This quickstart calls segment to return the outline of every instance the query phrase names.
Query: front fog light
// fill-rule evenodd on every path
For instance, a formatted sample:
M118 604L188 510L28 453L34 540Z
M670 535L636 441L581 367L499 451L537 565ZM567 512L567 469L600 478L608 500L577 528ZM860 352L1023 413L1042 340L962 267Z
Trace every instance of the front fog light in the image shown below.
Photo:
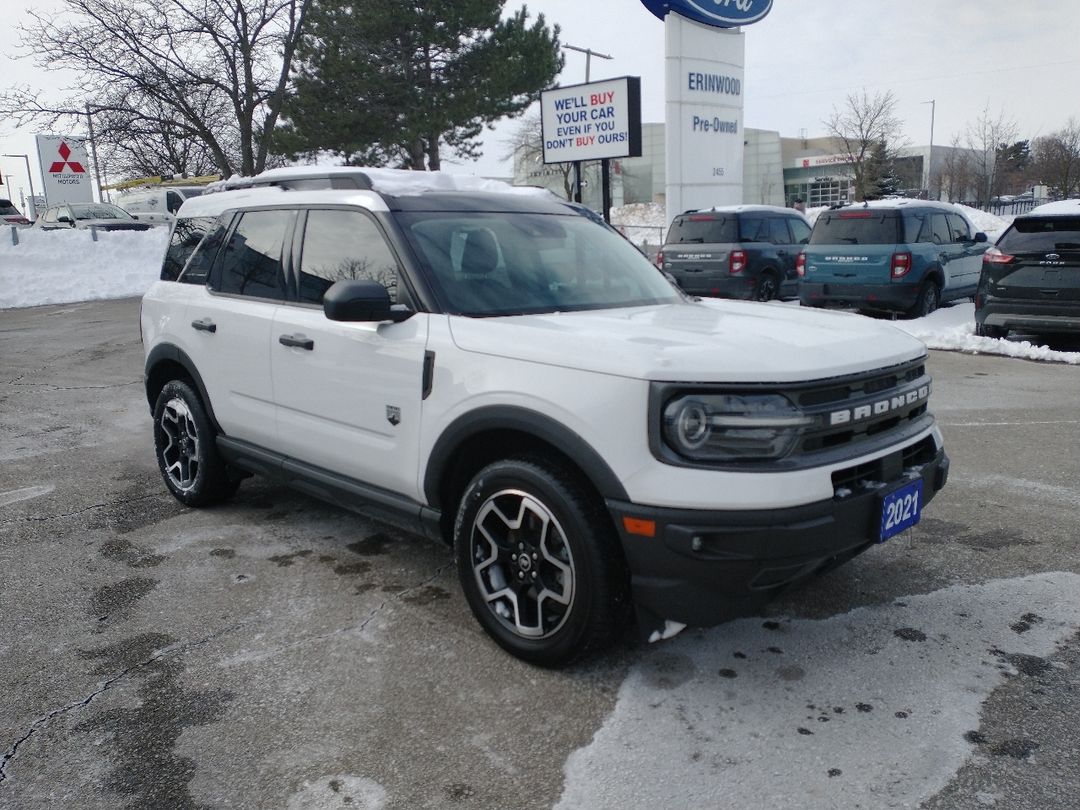
M663 434L668 447L687 460L705 462L726 462L748 460L772 460L782 458L791 452L799 438L814 422L813 418L803 414L785 397L772 394L718 394L714 395L687 395L671 400L663 410Z

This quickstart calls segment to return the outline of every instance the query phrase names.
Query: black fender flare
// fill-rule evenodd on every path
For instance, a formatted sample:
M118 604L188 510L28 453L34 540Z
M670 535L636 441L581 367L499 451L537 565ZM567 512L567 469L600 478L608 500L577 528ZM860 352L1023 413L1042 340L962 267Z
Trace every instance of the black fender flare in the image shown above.
M493 405L480 408L458 418L445 429L436 442L428 459L424 479L424 493L428 504L440 504L440 484L458 448L472 436L493 430L510 430L532 436L556 448L576 464L605 499L614 499L626 502L630 500L622 483L601 455L578 434L553 418L522 407L505 405Z
M194 363L188 355L178 347L169 343L163 343L154 347L149 354L144 365L144 385L148 402L152 413L156 397L152 396L150 389L150 383L155 367L164 362L171 362L180 365L193 380L211 423L218 435L223 433L214 413L212 404L204 383Z

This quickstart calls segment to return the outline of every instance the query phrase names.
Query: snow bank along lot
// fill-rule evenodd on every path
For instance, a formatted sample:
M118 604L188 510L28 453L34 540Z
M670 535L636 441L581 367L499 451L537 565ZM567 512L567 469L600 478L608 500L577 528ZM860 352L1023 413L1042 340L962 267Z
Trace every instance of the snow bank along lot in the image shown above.
M157 279L169 231L165 227L146 232L101 232L96 243L88 231L36 231L24 228L18 232L20 245L12 245L9 229L0 230L0 309L139 296ZM926 318L908 321L897 320L893 324L922 340L930 348L1080 365L1080 352L1058 351L1023 340L1001 340L974 336L973 304L965 303L943 309ZM615 222L622 222L630 236L655 244L662 226L662 206L652 204L615 209ZM989 228L992 242L1007 225L1003 220L973 209L964 209L977 229Z

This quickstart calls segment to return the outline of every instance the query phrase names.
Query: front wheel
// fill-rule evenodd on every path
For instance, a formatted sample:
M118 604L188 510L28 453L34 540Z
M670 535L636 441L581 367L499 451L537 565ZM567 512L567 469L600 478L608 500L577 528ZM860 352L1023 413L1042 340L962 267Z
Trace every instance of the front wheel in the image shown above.
M219 503L235 493L240 481L229 478L226 466L218 453L215 441L215 433L201 400L187 381L172 380L163 387L156 401L154 412L154 434L156 455L160 471L168 489L178 500L189 506L201 507Z
M927 280L923 284L920 290L914 306L910 311L910 315L916 318L925 317L938 309L940 302L940 289L937 283L932 280Z
M545 459L531 457L494 462L480 471L469 484L459 505L454 531L455 551L461 584L472 612L488 634L504 649L523 660L546 666L560 665L608 643L619 633L628 612L628 579L617 538L599 499L573 474Z
M761 302L767 302L776 299L779 295L779 282L777 276L770 271L765 271L761 275L755 289L754 300Z

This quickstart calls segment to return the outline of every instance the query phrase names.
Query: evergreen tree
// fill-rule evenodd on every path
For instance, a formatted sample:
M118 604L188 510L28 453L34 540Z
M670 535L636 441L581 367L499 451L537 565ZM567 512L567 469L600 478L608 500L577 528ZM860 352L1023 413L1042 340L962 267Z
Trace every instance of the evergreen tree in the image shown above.
M479 136L485 126L503 117L520 115L554 81L562 67L557 25L550 29L541 14L531 26L526 6L505 19L500 18L505 0L339 0L315 0L299 52L299 66L285 110L286 123L279 131L279 147L291 155L331 152L353 165L390 165L422 170L440 170L443 146L462 159L479 156Z

